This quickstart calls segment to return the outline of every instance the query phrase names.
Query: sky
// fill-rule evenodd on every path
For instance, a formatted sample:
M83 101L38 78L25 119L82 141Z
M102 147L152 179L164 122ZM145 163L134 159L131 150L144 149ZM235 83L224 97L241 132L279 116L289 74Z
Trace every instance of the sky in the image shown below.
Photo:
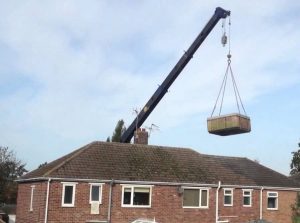
M223 33L222 23L226 24L225 29L229 33L228 21L218 23L164 97L142 126L147 128L154 124L160 128L151 132L148 144L191 148L201 153L215 155L246 157L283 174L289 175L292 152L297 150L300 139L300 56L300 2L295 0L240 1L169 0L118 1L112 0L46 0L8 1L0 0L0 145L8 147L16 152L18 158L25 162L28 170L34 170L40 163L49 162L73 151L93 141L105 141L107 137L111 136L118 120L123 119L128 127L135 118L134 109L141 109L190 45L214 13L216 6L231 11L230 41L232 58L231 65L247 115L251 118L252 133L225 137L208 134L206 125L207 119L211 114L227 65L228 45L223 47L220 40ZM224 114L236 112L236 105L229 88L222 105Z

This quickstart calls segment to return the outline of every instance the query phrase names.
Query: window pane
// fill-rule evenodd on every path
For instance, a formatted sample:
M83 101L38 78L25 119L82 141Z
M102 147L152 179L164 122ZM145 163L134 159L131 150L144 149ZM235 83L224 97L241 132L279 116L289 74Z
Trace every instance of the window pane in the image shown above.
M130 204L131 200L131 188L124 188L123 203L124 204Z
M277 197L277 193L275 192L269 192L268 195L270 197Z
M124 188L124 192L131 192L131 188Z
M73 192L73 186L65 186L64 200L64 204L72 204Z
M206 190L202 190L201 193L201 206L205 207L208 206L207 201L208 195L208 191Z
M199 189L184 189L183 202L183 206L198 207L199 205Z
M268 201L268 208L278 208L276 206L276 202L277 198L270 198L269 196Z
M146 188L139 187L135 188L134 189L134 194L133 201L133 205L150 205L150 188Z
M246 205L249 205L250 207L250 197L244 197L244 203L242 204Z
M243 194L244 192L244 196L250 196L250 191L244 191Z
M233 194L232 193L232 191L230 190L226 190L225 189L224 194L229 195Z
M225 196L224 197L224 204L229 205L233 204L232 203L232 197L227 195Z
M134 192L146 193L150 193L150 188L144 188L136 187L135 189L134 187Z
M100 190L100 186L95 186L94 184L91 188L92 192L91 190L91 197L92 195L91 200L94 201L99 201L100 199L99 195L100 193L99 194Z

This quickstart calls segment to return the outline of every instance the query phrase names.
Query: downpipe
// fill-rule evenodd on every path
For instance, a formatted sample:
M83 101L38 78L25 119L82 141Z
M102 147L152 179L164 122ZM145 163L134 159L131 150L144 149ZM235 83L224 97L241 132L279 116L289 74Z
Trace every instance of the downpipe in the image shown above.
M106 222L111 223L111 217L112 201L112 193L114 184L114 180L111 180L110 184L109 199L108 214L107 219L109 220Z
M263 218L262 205L263 197L263 193L264 187L261 187L260 194L260 220L264 219Z
M221 180L220 182L219 180L218 185L216 192L216 223L227 223L230 221L228 220L219 220L219 212L218 214L219 210L219 191L221 187Z
M221 187L221 180L220 182L219 180L218 185L216 192L216 223L219 223L218 219L219 221L219 213L218 215L219 209L219 191Z
M44 223L47 223L48 219L48 211L49 197L50 186L51 178L48 179L47 188L46 200L45 207L45 214Z

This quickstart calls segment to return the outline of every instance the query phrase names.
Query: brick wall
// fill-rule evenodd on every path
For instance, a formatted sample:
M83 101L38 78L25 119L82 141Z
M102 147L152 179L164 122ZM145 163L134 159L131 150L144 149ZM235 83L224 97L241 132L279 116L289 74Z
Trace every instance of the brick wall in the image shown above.
M221 188L219 191L219 220L228 220L232 223L237 223L246 222L251 220L255 220L259 219L260 211L259 205L260 199L260 190L253 190L252 193L252 203L251 207L244 207L243 204L243 190L241 189L233 189L233 205L231 206L224 206L224 190Z
M292 217L291 205L295 203L297 195L297 192L289 191L278 191L278 210L268 210L267 207L267 191L273 191L271 190L265 190L263 194L263 218L267 219L272 222L279 223L292 223L291 215Z
M16 218L16 222L19 223L25 223L29 222L34 223L40 223L44 222L45 204L46 200L47 182L37 182L33 183L23 183L18 185L18 197L17 201ZM31 186L35 186L33 194L33 202L32 211L30 211L31 190Z
M90 183L78 183L76 186L75 203L75 207L62 207L62 198L63 184L56 181L51 183L51 188L50 193L48 215L48 223L70 223L81 222L85 223L88 220L107 220L108 206L109 188L109 184L103 185L102 196L102 204L100 204L100 215L94 215L90 214L91 210L91 206L89 203L90 187Z
M111 223L128 223L138 218L155 218L158 223L210 223L215 222L215 210L216 188L209 189L209 209L191 208L182 208L182 196L178 191L178 186L154 186L152 189L152 203L151 208L141 208L121 207L122 191L122 186L118 184L113 186L112 209ZM61 203L62 199L63 183L56 181L51 182L48 215L48 223L68 223L85 222L89 220L95 220L102 221L107 220L109 199L109 184L103 185L102 202L100 205L100 214L94 215L90 213L92 207L89 203L90 183L80 182L76 185L75 207L62 207ZM17 215L17 223L40 223L44 221L45 195L46 194L47 182L36 183L33 212L29 212L31 184L19 184ZM219 212L220 220L224 220L228 219L231 223L243 223L255 219L259 219L260 209L259 210L260 194L260 190L252 190L252 207L243 207L243 191L240 189L234 189L233 202L233 207L224 207L223 203L224 195L222 187L219 192ZM266 208L267 203L266 196L267 191L263 192L263 215L264 219L277 223L291 223L291 212L290 206L295 200L297 192L288 191L279 191L279 210L275 211L271 211Z
M209 223L214 222L215 216L215 204L214 206L215 194L210 192L209 201L209 209L189 208L182 208L182 196L178 192L178 186L154 186L152 190L152 203L151 208L139 208L121 207L122 188L121 185L116 185L114 188L113 206L112 213L113 211L112 222L115 223L128 223L133 221L139 218L147 218L151 219L155 218L157 222L162 223L181 223L185 222L192 223L205 222Z

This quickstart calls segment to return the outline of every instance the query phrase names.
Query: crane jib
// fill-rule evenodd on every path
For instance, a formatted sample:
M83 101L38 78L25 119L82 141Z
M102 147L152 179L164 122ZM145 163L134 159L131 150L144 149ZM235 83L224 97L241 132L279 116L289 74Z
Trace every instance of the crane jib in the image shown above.
M217 7L214 14L194 41L188 49L179 60L163 82L154 93L146 104L131 124L121 136L121 143L129 143L134 134L134 131L141 126L157 105L166 93L172 84L193 56L193 55L215 26L221 18L225 18L230 15L230 11L227 11L219 7Z

